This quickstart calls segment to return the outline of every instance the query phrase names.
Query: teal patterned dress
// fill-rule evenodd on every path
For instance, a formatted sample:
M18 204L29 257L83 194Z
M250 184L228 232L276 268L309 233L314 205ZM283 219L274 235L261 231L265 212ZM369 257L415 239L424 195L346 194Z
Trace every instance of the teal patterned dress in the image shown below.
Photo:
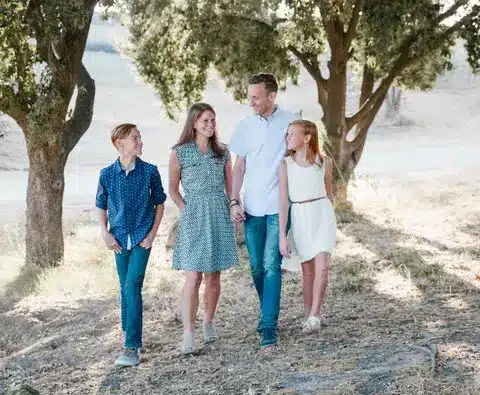
M216 158L211 147L204 156L193 141L174 148L180 168L180 179L184 194L185 208L179 219L179 224L173 252L173 269L205 273L210 273L227 269L238 264L234 226L230 218L228 197L225 193L225 182L224 169L229 156L228 148L222 158Z

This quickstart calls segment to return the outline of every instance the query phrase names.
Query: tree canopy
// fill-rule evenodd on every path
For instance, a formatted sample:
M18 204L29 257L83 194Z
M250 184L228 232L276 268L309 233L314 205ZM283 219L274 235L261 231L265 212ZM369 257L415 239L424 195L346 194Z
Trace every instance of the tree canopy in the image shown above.
M93 10L99 0L73 0L65 3L53 0L0 0L0 45L2 56L0 60L0 110L14 118L24 131L40 127L51 118L52 113L60 109L65 111L73 94L78 81L76 77L82 74L82 58ZM81 121L78 116L75 121Z
M334 162L334 180L336 200L346 202L348 182L362 154L368 131L384 101L391 86L425 89L431 88L439 74L451 68L452 49L459 38L464 40L470 66L474 73L480 72L480 4L473 0L189 0L134 0L120 2L131 33L130 53L142 77L156 89L169 116L173 118L180 109L201 97L212 69L221 78L237 100L246 99L247 76L261 71L272 72L278 77L281 87L285 87L287 81L297 83L301 64L315 81L317 92L315 99L323 110L319 113L326 130L324 145ZM358 105L347 109L347 92L358 91ZM352 71L359 76L355 79L348 78Z
M25 137L29 162L29 174L27 191L26 262L44 266L58 264L63 258L62 207L64 187L64 168L69 154L89 127L92 119L95 93L95 84L82 62L92 17L99 0L72 0L67 2L54 0L0 0L0 99L0 111L14 119L22 130Z
M170 117L186 104L199 98L205 86L209 70L213 68L226 83L236 99L241 100L246 96L246 77L254 72L267 71L275 73L284 87L287 80L297 82L301 63L319 85L318 99L325 112L328 94L327 81L332 74L328 67L329 56L323 56L326 52L332 54L339 49L345 51L343 61L361 74L366 66L374 83L388 85L393 83L406 88L430 89L439 74L451 67L450 57L456 38L464 38L470 66L474 72L480 72L480 7L475 1L399 0L387 2L380 0L191 0L132 0L124 3L132 38L131 52L140 73L158 92ZM349 126L353 126L358 119L353 113Z

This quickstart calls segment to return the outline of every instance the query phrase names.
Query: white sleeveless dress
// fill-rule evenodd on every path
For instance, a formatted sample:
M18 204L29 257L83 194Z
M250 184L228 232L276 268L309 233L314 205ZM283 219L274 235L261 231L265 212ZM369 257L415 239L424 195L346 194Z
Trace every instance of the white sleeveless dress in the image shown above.
M311 259L321 252L332 252L336 239L336 219L332 203L327 197L324 178L324 166L312 165L305 167L300 166L290 157L285 157L287 167L289 199L291 203L290 218L290 228L287 236L292 250L289 258L282 258L282 268L291 271L301 271L301 263ZM324 197L323 199L304 203L295 203L317 198Z

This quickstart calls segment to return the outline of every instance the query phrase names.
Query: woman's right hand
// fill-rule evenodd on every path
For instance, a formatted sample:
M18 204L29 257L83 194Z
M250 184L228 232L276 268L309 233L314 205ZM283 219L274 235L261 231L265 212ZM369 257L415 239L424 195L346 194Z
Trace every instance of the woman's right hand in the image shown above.
M290 258L291 251L291 247L289 242L286 236L281 236L280 239L280 252L283 257L288 259L289 258Z

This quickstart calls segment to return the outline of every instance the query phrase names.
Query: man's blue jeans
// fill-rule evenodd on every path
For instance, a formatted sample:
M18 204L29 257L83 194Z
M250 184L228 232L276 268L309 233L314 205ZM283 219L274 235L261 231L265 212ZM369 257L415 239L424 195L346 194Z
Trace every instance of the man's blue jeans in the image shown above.
M125 250L115 255L116 262L120 285L121 299L121 313L122 329L125 334L125 342L124 346L127 348L138 348L142 347L143 306L142 297L142 289L146 268L151 250L137 245L129 251Z
M253 216L246 213L246 218L244 224L245 241L249 256L252 276L259 298L261 315L258 329L272 328L276 329L279 315L282 277L281 266L281 256L279 248L279 229L278 214L270 215L259 217Z

